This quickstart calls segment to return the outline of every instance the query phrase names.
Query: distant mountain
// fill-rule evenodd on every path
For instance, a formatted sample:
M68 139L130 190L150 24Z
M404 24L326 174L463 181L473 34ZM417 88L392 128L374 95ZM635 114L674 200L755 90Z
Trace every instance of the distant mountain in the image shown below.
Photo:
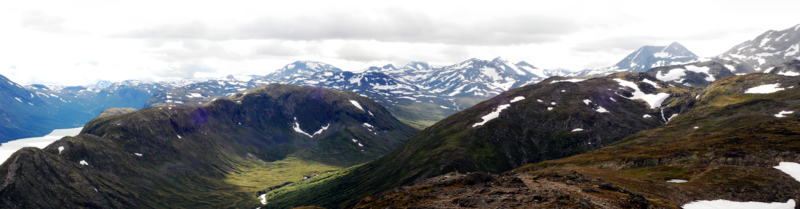
M527 85L536 83L558 73L553 71L545 70L540 70L527 63L523 62L516 64L511 63L499 57L490 61L477 59L473 58L454 65L446 66L432 70L415 83L425 88L436 94L454 97L490 97L511 89Z
M252 180L264 183L245 187L241 182L230 181L230 177L235 176L246 170L267 167L266 162L282 161L290 164L274 165L271 169L290 166L291 171L322 164L346 167L368 162L402 145L416 130L400 122L376 102L351 92L321 88L272 84L241 92L230 98L222 98L201 107L167 107L153 108L94 119L86 125L79 136L62 138L43 149L28 147L16 152L0 166L0 207L7 208L225 208L249 208L261 204L258 199L258 190L285 183L264 180L279 178L268 175L259 175ZM293 178L279 177L286 179L304 179L298 174ZM303 162L305 167L295 165Z
M564 71L539 69L525 62L513 64L499 57L491 61L471 59L458 64L439 68L432 68L429 64L422 62L411 62L400 68L390 64L379 67L370 67L360 73L345 72L331 65L317 62L299 61L287 65L275 72L261 78L245 79L237 79L229 77L199 82L175 84L173 88L157 92L144 104L145 108L167 104L174 106L193 106L206 104L215 97L228 97L239 91L270 83L325 87L333 89L349 90L376 100L405 122L412 124L419 128L424 128L447 116L471 106L489 97L517 87L536 83L551 76L567 75Z
M68 102L59 101L55 103L47 98L56 96L37 92L31 91L1 75L0 76L0 143L6 142L14 139L38 136L42 136L48 133L55 128L68 128L75 127L80 119L66 119L58 116L66 116L64 111L59 107ZM48 88L42 85L39 85L40 88ZM75 117L79 114L70 116Z
M113 83L113 82L105 80L100 80L102 81L99 81L95 84L90 87L104 88L107 87Z
M264 77L269 80L275 81L289 79L296 77L309 76L314 74L314 73L326 71L335 72L342 72L342 70L331 65L323 63L311 61L297 61L283 67L272 73Z
M664 81L695 87L705 86L715 80L730 76L759 72L793 76L800 75L800 71L796 70L797 60L800 56L800 25L780 31L770 30L752 40L749 40L737 45L726 52L708 61L701 61L654 68L647 72Z
M613 66L599 69L581 71L570 74L571 77L598 76L603 76L619 72L645 72L651 68L696 62L701 59L676 41L673 43L667 46L644 46L633 52Z
M771 66L775 66L796 59L800 59L800 24L780 31L770 30L758 36L751 41L747 41L734 47L721 55L718 56L717 59L729 60L741 65L745 66L747 72L762 72Z

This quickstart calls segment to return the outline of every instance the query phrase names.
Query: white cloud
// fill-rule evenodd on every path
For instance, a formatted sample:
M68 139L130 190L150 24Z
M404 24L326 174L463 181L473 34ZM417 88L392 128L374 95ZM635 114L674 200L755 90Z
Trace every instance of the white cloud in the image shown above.
M500 55L512 61L525 61L541 68L577 70L612 65L642 45L666 45L676 40L699 56L715 56L744 41L753 38L770 29L779 30L798 24L793 8L800 6L798 1L764 1L757 4L747 1L672 1L668 2L626 1L603 2L599 1L539 2L500 1L477 3L409 0L401 2L365 1L302 1L282 2L279 7L269 2L233 0L224 2L164 1L142 0L127 2L62 1L5 1L0 4L0 28L4 28L0 43L0 73L19 83L78 84L89 84L101 79L117 81L127 79L159 80L190 76L216 76L235 73L264 75L296 60L312 60L329 63L345 70L360 70L372 65L394 64L400 66L410 61L425 61L437 65L448 65L470 58L491 59Z

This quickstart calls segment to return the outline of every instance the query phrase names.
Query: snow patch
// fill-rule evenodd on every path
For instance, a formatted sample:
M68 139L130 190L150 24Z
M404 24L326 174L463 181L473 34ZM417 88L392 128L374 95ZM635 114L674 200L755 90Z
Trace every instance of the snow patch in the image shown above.
M788 71L784 71L786 72L780 72L776 73L779 75L790 76L796 76L800 75L800 73L796 72Z
M140 153L134 153L134 155L139 156L139 157L144 156Z
M493 112L492 112L482 117L483 121L478 123L476 123L472 126L475 127L480 126L491 120L496 118L500 116L501 111L511 106L509 105L511 104L506 104L498 106Z
M82 160L78 163L81 165L85 165L83 166L89 165L85 160Z
M777 87L781 85L778 83L774 84L767 84L754 87L748 89L743 93L752 94L765 94L774 93L778 91L784 90L784 88L779 88Z
M775 202L771 203L753 202L737 202L726 200L704 200L692 202L682 206L685 209L749 209L755 208L766 209L793 209L795 206L795 201L791 199L785 203Z
M650 84L656 88L659 89L662 88L658 86L658 84L653 81L651 81L645 78L643 81L644 82Z
M180 139L183 138L179 135L176 136Z
M330 124L327 125L322 127L317 131L313 133L315 134L309 134L303 131L300 127L298 122L297 121L296 117L294 117L294 123L293 130L297 132L308 136L313 138L313 136L320 134L329 128Z
M794 111L782 111L778 113L779 114L773 115L778 118L787 117L788 114L793 114Z
M268 202L266 198L266 194L267 193L263 194L258 197L260 200L261 201L262 205L266 205Z
M641 99L648 103L649 106L653 109L660 107L662 102L667 98L668 98L670 94L666 93L650 94L646 94L639 89L635 83L617 78L613 79L618 82L622 86L630 87L635 90L632 97L628 98L624 96L620 95L625 98L632 100Z
M584 130L580 128L576 128L571 131L572 132L579 132Z
M510 103L514 103L525 99L526 98L522 96L518 96L516 97L510 101Z
M601 106L600 105L596 111L600 113L607 113L610 111L608 111L604 108Z
M780 165L773 167L787 174L793 178L798 181L800 181L800 164L793 162L782 162L778 164Z
M569 79L565 80L561 80L553 81L549 84L552 84L560 82L571 82L575 83L584 81L587 79Z
M587 105L589 105L591 102L592 101L588 99L584 99L583 102Z
M716 81L715 80L715 79L709 72L710 68L708 67L700 67L692 65L687 65L683 67L686 69L686 70L698 73L703 73L707 75L708 76L704 79L710 82Z
M61 146L57 149L59 150L59 154L61 154L64 149L64 146Z
M648 114L646 114L642 116L644 117L642 118L648 119L646 118L651 118L652 116Z
M549 111L553 110L553 107L547 107L548 112Z
M723 65L732 72L736 72L736 68L732 65Z
M667 182L672 183L684 183L688 182L687 180L677 179L670 179L672 180L668 180Z
M664 74L664 71L661 71L661 73L656 74L656 78L663 81L673 81L678 80L682 77L686 75L685 70L683 69L672 69L666 74Z
M349 100L351 103L359 109L363 111L365 110L362 108L362 107L357 101L353 100Z

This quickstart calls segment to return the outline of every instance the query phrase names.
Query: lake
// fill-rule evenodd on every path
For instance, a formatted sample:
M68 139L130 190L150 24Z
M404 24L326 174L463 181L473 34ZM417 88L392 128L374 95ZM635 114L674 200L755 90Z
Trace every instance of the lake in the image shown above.
M54 129L51 133L41 137L36 137L19 139L0 144L0 165L4 162L15 152L20 149L24 147L34 147L43 148L57 140L61 139L65 136L73 136L79 134L83 127L76 127L78 128L60 129Z

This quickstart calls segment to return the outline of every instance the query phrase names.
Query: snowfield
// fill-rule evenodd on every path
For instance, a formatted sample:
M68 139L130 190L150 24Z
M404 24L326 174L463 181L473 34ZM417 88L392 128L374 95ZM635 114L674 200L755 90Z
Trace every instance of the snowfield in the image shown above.
M562 82L572 82L574 83L584 81L587 79L566 79L568 80L564 80L552 81L551 84Z
M748 89L743 93L750 94L765 94L774 93L785 89L783 88L777 88L781 85L778 83L774 84L767 84L754 87Z
M725 200L715 200L711 201L705 200L701 201L697 201L687 204L682 207L685 209L756 209L754 208L763 209L793 209L795 205L795 201L791 199L785 203L779 203L781 202L773 203L751 202L737 202Z
M760 202L737 202L719 199L720 200L702 200L689 203L682 207L686 209L748 209L752 208L767 209L794 209L796 205L795 200L791 199L785 203L777 202L768 203ZM793 162L781 162L779 165L774 167L774 168L782 171L795 179L795 180L800 181L800 164Z
M629 87L635 90L632 97L628 98L624 96L620 95L622 97L632 100L641 99L648 103L649 106L653 109L660 107L662 102L669 97L670 94L666 93L650 94L646 94L639 89L635 83L617 78L613 79L618 82L622 86Z
M362 107L357 101L353 100L349 100L351 103L359 109L363 111L365 110L362 108Z
M496 118L499 117L501 111L511 106L509 105L511 104L506 104L498 106L493 112L492 112L482 117L483 121L478 123L476 123L471 127L475 127L480 126L491 120Z

